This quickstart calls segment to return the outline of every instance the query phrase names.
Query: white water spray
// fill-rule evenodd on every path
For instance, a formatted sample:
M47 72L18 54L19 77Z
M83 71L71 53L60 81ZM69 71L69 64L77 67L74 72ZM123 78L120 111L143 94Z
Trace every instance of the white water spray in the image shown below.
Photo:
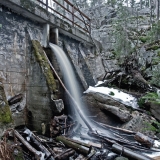
M60 65L59 63L62 72L65 78L64 77L65 83L66 83L68 88L71 93L71 94L75 100L78 104L79 105L81 104L79 98L80 96L78 88L78 84L76 83L76 79L74 73L74 72L70 63L67 56L66 55L62 49L58 46L54 44L50 43L49 44L52 50L55 54L57 58L60 63Z

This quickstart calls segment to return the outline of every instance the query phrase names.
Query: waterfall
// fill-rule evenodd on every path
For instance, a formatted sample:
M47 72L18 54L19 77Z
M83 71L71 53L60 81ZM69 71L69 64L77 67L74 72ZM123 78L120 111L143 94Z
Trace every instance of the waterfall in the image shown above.
M51 49L54 53L59 63L60 67L61 70L64 77L64 80L65 84L70 92L72 96L76 102L78 109L79 110L81 111L84 116L84 112L83 114L81 107L82 105L80 99L79 86L78 86L74 72L72 68L72 66L69 60L68 59L68 58L62 49L58 46L54 44L50 43L49 44L49 45ZM72 110L73 112L73 109Z
M80 100L80 96L78 84L76 82L76 78L70 62L68 58L62 49L58 46L54 44L50 43L49 44L49 45L51 49L55 55L60 64L60 68L64 77L65 84L66 84L70 92L76 103L76 106L73 107L77 107L77 110L73 110L77 112L76 117L76 118L85 128L86 126L88 127L90 131L97 130L101 132L102 134L102 132L111 136L110 132L102 128L98 127L89 120L86 116L81 107L82 105ZM112 136L113 138L113 135Z

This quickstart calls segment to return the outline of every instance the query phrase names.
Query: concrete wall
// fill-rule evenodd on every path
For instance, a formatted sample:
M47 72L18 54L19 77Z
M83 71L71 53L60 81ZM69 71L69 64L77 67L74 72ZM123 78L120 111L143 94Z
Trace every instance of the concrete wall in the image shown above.
M5 92L8 99L18 94L23 94L23 100L19 103L11 106L12 113L15 120L16 125L22 125L26 123L26 119L24 117L25 113L26 113L24 109L26 105L29 111L32 107L32 110L34 117L28 119L33 120L35 125L39 126L40 131L40 124L47 121L51 118L52 114L50 106L50 96L48 92L48 87L47 85L41 69L39 65L36 61L31 48L31 42L29 34L30 34L32 38L36 39L42 42L43 25L32 21L22 16L12 12L8 9L4 7L0 6L0 62L1 60L0 67L0 77L3 81ZM20 104L21 110L17 109ZM43 112L45 114L39 114ZM28 123L32 123L30 120ZM38 118L35 116L39 116ZM41 119L41 121L37 120Z
M10 106L12 111L12 115L15 121L15 126L23 125L27 124L29 127L33 127L36 131L41 131L41 124L44 123L48 125L50 120L52 116L57 114L55 107L55 103L51 99L51 94L41 67L37 61L33 52L32 44L31 43L31 39L35 39L42 43L43 43L43 29L44 24L36 22L26 18L23 16L15 13L4 6L0 6L0 61L1 59L0 68L0 77L3 81L5 92L8 100L9 99L21 93L23 97L22 101ZM64 42L62 47L66 52L71 61L76 73L80 86L81 94L90 85L94 85L98 78L93 75L93 69L87 57L90 52L91 54L91 47L83 46L83 50L80 50L80 42L63 34L60 34L60 41ZM59 69L58 65L59 65L49 49L45 50L50 53L54 67L56 68L61 78L63 78ZM60 98L63 96L63 91L60 86L58 89L57 97Z

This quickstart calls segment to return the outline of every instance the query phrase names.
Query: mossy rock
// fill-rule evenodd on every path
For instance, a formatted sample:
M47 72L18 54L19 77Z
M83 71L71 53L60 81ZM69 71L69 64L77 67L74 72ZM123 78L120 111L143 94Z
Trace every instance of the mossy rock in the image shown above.
M34 40L32 40L33 47L34 49L34 53L37 61L41 67L42 68L42 72L43 72L46 78L47 83L51 93L53 93L54 95L55 97L55 94L54 93L58 92L57 91L57 88L55 78L54 80L53 74L47 59L44 53L44 51L42 47L39 42L40 41Z
M160 40L156 40L158 41L155 41L147 45L146 46L146 51L151 50L158 50L160 47Z
M4 88L1 82L0 87L0 103L1 101L0 106L0 123L11 123L12 122L12 118L10 108L8 104L8 102L6 98L5 91L4 93Z

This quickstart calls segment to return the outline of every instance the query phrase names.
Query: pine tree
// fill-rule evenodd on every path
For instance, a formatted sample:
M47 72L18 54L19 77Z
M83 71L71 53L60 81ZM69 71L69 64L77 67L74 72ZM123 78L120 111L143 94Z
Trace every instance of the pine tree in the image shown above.
M136 1L135 0L131 0L130 3L132 8L134 8Z

